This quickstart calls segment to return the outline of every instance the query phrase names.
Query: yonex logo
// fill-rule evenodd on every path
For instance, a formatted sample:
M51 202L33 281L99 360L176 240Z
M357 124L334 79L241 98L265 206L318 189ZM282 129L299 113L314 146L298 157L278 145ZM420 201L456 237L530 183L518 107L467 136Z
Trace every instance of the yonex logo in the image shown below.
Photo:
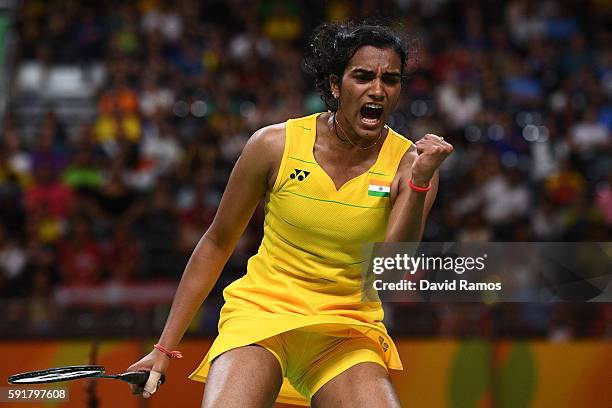
M303 181L310 173L311 172L299 169L294 169L294 171L290 176L291 179L296 179L296 177L298 181Z
M385 353L388 349L389 345L384 341L385 339L381 336L379 336L379 341Z

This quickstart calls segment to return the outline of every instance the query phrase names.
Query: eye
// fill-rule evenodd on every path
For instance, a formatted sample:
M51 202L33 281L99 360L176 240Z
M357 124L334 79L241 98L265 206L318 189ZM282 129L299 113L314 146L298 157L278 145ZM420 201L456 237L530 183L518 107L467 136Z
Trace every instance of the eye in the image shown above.
M395 85L399 83L399 77L395 76L383 76L383 81L387 84L391 85Z

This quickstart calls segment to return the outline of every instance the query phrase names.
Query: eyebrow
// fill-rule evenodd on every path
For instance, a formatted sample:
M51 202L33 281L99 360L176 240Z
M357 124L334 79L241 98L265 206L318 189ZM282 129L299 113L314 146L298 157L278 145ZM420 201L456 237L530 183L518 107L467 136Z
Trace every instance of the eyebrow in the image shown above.
M374 71L363 68L355 68L351 70L351 73L364 74L374 74ZM400 72L392 71L387 71L383 73L383 76L387 76L398 77L402 76Z

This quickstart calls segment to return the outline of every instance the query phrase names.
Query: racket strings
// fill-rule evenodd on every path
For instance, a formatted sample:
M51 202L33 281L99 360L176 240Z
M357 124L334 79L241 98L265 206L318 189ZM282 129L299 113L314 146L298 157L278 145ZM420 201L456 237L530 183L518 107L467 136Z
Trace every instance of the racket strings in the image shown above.
M36 371L14 375L9 377L9 383L25 383L27 384L52 382L89 377L99 375L104 373L103 367L97 366L85 367L73 366L71 367L55 368L47 370Z

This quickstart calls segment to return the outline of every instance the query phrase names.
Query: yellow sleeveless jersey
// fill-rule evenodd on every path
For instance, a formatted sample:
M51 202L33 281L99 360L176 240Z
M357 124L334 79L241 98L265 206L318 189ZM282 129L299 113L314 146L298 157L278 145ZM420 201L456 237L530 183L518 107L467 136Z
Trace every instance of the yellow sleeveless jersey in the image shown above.
M275 185L266 195L264 234L258 253L249 259L246 275L229 285L224 292L225 304L222 309L219 324L219 335L201 365L189 378L204 381L209 363L217 356L230 349L254 343L283 332L299 328L341 336L355 329L378 344L386 364L391 369L402 369L397 351L382 322L383 312L380 302L363 302L361 284L362 244L383 241L391 208L389 195L391 184L401 159L412 143L390 128L376 161L368 171L350 180L337 190L332 180L317 163L313 154L316 131L317 114L287 121L285 146Z

